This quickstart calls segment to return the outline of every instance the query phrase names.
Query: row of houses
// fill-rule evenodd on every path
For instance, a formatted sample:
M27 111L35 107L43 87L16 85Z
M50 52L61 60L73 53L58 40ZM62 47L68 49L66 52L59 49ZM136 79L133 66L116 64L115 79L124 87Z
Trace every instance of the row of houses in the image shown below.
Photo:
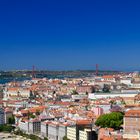
M64 136L71 140L91 140L91 138L94 139L96 138L97 140L97 135L94 131L94 134L91 129L92 125L91 126L91 121L87 120L82 120L75 122L77 123L67 122L49 121L48 120L43 122L37 119L32 119L34 120L25 120L20 122L19 125L20 130L21 130L26 133L39 135L41 137L46 137L50 140L63 140Z

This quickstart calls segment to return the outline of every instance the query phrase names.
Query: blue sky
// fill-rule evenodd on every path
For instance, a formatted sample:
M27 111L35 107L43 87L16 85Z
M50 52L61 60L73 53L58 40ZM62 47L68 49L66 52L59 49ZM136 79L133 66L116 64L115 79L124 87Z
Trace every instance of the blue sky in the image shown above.
M0 69L6 70L21 69L31 69L32 65L34 65L39 69L60 70L91 69L95 69L95 64L98 63L101 69L116 70L140 70L140 20L140 2L137 0L133 1L127 0L83 0L19 0L1 0L0 3Z

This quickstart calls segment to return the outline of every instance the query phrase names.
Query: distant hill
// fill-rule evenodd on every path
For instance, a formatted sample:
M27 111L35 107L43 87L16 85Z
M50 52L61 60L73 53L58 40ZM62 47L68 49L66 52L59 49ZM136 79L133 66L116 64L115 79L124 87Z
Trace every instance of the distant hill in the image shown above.
M85 77L90 77L94 75L95 75L96 71L94 70L79 70L63 71L52 71L43 70L39 71L35 71L35 73L34 71L36 77L39 78L47 77L48 78L66 78L64 77L70 78ZM28 77L26 78L32 77L32 74L33 72L28 70L24 70L20 71L21 70L17 71L0 71L0 76L1 80L3 78L17 78ZM107 71L99 71L99 75L112 74L116 74L121 72L119 71L111 71L107 70L109 71L105 70Z

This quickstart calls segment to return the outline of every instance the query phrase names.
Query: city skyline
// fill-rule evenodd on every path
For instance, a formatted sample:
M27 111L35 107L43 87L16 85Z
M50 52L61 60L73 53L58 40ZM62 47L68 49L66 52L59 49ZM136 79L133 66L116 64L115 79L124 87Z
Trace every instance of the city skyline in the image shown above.
M139 40L140 32L140 8L139 10L140 2L138 1L133 2L129 0L127 1L110 1L112 0L104 1L103 0L97 1L59 1L37 1L39 0L30 1L7 0L1 2L0 7L0 20L1 18L0 27L0 70L27 69L31 69L32 65L35 65L38 69L59 70L95 69L95 64L99 63L99 69L104 70L140 70L139 56L140 48L140 38Z

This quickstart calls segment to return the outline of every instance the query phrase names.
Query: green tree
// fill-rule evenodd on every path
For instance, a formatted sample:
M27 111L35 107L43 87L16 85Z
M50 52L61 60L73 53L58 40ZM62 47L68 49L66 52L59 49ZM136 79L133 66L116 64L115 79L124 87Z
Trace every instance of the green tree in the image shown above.
M29 99L31 100L35 99L35 97L32 91L30 91L30 95Z
M40 140L42 139L37 136L32 134L31 135L30 133L29 138L32 140Z
M40 110L36 110L36 115L39 116L40 114Z
M30 114L30 118L34 119L35 117L36 119L36 116L32 114Z
M0 125L0 132L4 131L3 130L3 125Z
M75 90L73 90L72 93L72 95L78 95L78 92Z
M15 119L13 115L11 115L13 116L9 118L8 121L9 124L15 124Z
M112 109L113 105L116 105L116 101L114 100L112 100L108 103L110 103Z
M69 139L68 139L66 135L65 137L64 135L63 140L71 140Z
M13 134L23 136L23 132L19 129L13 132L15 133Z
M97 119L95 123L96 125L101 127L102 128L112 128L116 130L118 130L121 126L123 123L123 115L124 117L123 113L119 112L113 112L111 113L102 115Z
M11 132L13 129L14 128L10 125L4 125L3 131L7 132Z
M109 85L105 84L104 83L103 92L107 93L110 92L110 89Z
M121 102L122 105L126 105L126 103L123 99Z
M92 89L91 93L95 93L96 91L95 87L93 85L92 87L91 91Z
M48 140L49 139L45 137L44 140Z
M67 86L67 83L63 83L64 86Z
M13 129L14 131L14 127L10 125L0 125L0 132L12 132Z

